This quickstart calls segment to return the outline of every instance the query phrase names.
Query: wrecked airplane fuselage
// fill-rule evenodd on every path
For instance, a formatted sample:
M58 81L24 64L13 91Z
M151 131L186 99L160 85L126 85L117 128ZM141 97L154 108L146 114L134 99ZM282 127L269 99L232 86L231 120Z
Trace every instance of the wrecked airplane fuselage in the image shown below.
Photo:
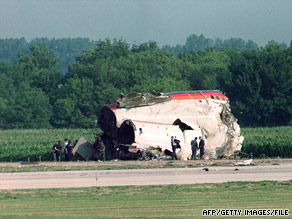
M205 152L210 158L227 157L232 155L234 151L240 150L243 138L240 134L240 128L230 110L227 97L223 95L220 91L213 90L211 91L196 91L180 92L164 94L159 93L151 94L132 94L119 98L116 104L103 107L99 119L99 124L104 133L106 141L105 143L108 148L112 148L113 141L117 142L121 145L134 145L141 148L158 147L164 150L172 151L170 140L171 136L176 136L180 141L181 148L177 150L177 154L180 159L188 159L191 155L191 141L196 137L202 136L205 141Z

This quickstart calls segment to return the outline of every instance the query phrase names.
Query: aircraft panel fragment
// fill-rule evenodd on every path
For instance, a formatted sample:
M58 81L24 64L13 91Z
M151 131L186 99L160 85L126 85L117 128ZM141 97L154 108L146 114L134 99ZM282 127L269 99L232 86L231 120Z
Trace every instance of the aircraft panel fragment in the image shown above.
M76 145L73 150L73 154L77 153L79 155L86 160L90 160L92 156L96 153L97 149L93 147L94 146L83 137L81 137Z

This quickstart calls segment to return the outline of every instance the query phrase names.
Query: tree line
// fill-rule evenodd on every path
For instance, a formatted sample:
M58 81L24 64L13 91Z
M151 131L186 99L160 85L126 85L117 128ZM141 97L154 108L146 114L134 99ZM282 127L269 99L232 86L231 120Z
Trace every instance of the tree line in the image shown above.
M4 53L0 48L1 59L0 64L0 128L4 129L21 128L89 128L95 126L101 107L107 104L115 102L116 98L120 93L143 92L150 92L154 90L161 92L170 92L174 91L216 89L221 90L229 97L232 111L241 126L268 126L291 125L292 106L292 44L288 47L282 44L270 43L264 47L236 48L225 46L215 48L212 43L195 51L196 45L200 46L195 37L192 41L194 46L177 53L165 47L159 48L155 42L149 42L138 45L130 45L124 40L100 40L93 43L87 39L85 44L89 47L80 48L83 41L79 38L80 47L75 49L69 56L75 54L74 62L70 62L67 71L63 73L61 62L56 55L56 47L34 43L30 46L29 51L21 51L14 60L3 59ZM245 42L244 46L252 45L252 42ZM72 43L76 39L70 39ZM193 45L190 41L187 45Z
M95 41L90 40L87 38L66 38L54 39L56 38L51 39L43 37L44 38L35 38L28 42L25 38L18 38L0 39L0 60L7 62L14 62L19 60L19 53L27 54L31 54L31 47L35 44L39 45L43 47L47 47L50 50L54 51L54 54L58 61L61 66L61 73L64 74L66 73L69 65L74 62L76 56L82 54L82 51L95 48Z
M83 54L83 50L89 50L94 49L98 42L91 40L88 38L62 38L56 39L54 38L50 39L45 37L32 39L31 41L27 41L24 37L20 38L12 38L0 39L0 60L7 62L14 62L19 60L19 53L30 54L32 45L36 44L44 47L48 47L48 49L54 51L54 54L58 61L61 66L61 73L63 74L67 73L68 66L74 62L76 56ZM230 49L245 50L253 50L258 48L257 44L251 40L245 41L240 38L232 38L224 40L218 38L212 39L208 38L201 34L202 35L191 34L193 35L188 36L184 45L177 44L176 46L165 45L160 48L164 51L168 51L172 52L177 56L183 53L188 52L193 52L204 51L211 48L216 50L220 50L228 48ZM271 39L266 45L275 44L282 46L283 48L287 48L287 45L284 43L279 43Z

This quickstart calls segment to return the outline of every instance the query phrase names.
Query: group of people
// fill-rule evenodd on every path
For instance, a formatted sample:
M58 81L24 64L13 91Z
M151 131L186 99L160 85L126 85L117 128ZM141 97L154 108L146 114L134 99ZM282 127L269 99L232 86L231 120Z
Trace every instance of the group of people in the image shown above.
M199 142L197 137L195 137L195 139L191 141L191 146L192 152L191 159L194 160L196 159L197 150L200 150L200 158L203 159L204 153L205 142L204 141L200 135L199 140ZM78 141L77 139L74 144L74 146L71 141L72 140L65 139L64 144L64 149L65 161L72 161L73 149L76 145ZM97 140L94 146L98 149L99 153L99 155L98 159L101 160L105 160L105 145L100 134L97 135ZM61 153L63 150L63 148L59 139L54 145L52 149L54 153L54 161L61 161ZM178 160L178 158L176 154L176 150L177 148L181 148L180 144L180 140L178 140L175 136L171 136L172 158L173 159ZM118 142L113 142L113 155L117 160L118 156L119 149L117 143Z
M204 151L205 143L201 136L200 135L199 140L199 142L197 137L195 137L195 139L191 141L191 147L192 151L191 160L195 160L196 158L197 150L200 150L200 158L203 159L204 157ZM176 137L172 136L171 137L172 156L172 160L173 159L177 160L178 159L176 154L176 150L177 148L181 148L180 143L180 142Z
M77 139L74 144L74 146L71 141L72 140L65 139L64 142L64 147L65 161L72 161L73 149L76 145L78 141ZM54 153L54 161L61 161L61 153L63 149L62 145L60 140L58 140L54 145L52 148L52 149Z
M200 158L203 159L204 157L204 150L205 144L204 140L203 140L200 135L199 139L199 143L198 140L198 139L196 136L195 139L191 141L191 147L192 151L191 160L195 160L196 158L197 151L199 148L200 152Z

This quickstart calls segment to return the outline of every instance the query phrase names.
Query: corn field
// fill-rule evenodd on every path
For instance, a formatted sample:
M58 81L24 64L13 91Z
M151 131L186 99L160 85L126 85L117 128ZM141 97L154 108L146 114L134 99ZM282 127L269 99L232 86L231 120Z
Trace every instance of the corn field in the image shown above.
M292 157L292 127L291 126L287 127L283 127L263 128L241 128L241 134L245 137L244 142L241 151L248 154L252 154L253 157L258 158L266 158L268 157L273 158L278 157L283 158L287 158Z
M58 139L60 140L63 147L65 137L73 142L81 137L86 138L89 142L93 143L95 139L95 135L99 131L96 129L31 129L29 130L0 130L0 162L36 161L53 161L53 156L52 147ZM245 139L242 148L242 152L251 155L255 158L265 158L269 157L271 158L278 157L285 158L292 157L292 127L275 127L273 128L242 128L241 131Z
M73 142L81 137L85 138L90 142L94 142L97 129L32 129L28 130L0 130L0 162L30 161L53 161L53 155L52 148L56 141L60 140L63 147L65 138L69 139Z

